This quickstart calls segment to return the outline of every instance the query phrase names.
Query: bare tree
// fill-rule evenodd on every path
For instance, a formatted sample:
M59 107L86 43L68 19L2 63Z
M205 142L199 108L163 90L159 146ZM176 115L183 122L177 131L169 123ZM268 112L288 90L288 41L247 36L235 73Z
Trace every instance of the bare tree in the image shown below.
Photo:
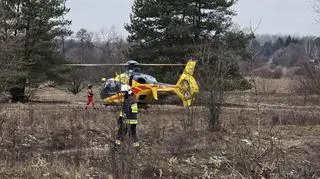
M95 49L99 52L97 63L108 63L112 64L117 63L124 63L126 60L127 62L126 55L130 47L130 45L117 33L115 28L113 27L109 27L111 28L105 28L101 29L98 33L95 34L94 45ZM118 68L120 67L113 66L107 67L109 68L104 67L96 69L95 73L97 73L96 77L113 77L116 73L120 73L121 69Z
M98 33L93 33L86 30L82 29L78 32L76 37L77 39L76 43L73 48L69 49L69 53L67 52L69 58L86 63L121 63L125 61L125 55L129 48L129 44L124 40L116 33L114 29L108 29L104 28ZM91 83L95 83L99 81L103 77L113 77L119 68L113 67L90 67L88 68L83 68L71 69L66 78L68 82L68 88L71 92L75 94L79 92L87 82Z
M201 98L201 103L203 103L205 107L204 109L205 115L209 124L209 130L213 131L219 129L219 119L221 111L221 105L224 100L225 92L228 88L231 83L232 79L229 73L237 67L237 59L235 54L225 46L223 45L213 48L211 44L204 44L199 47L196 55L200 63L198 69L197 77L203 90Z
M92 33L87 31L87 30L82 28L82 29L79 30L76 35L76 38L78 41L80 53L79 52L81 62L89 62L91 60L90 57L90 52L91 52L93 48L93 45L92 41L93 35Z
M99 33L96 34L96 36L95 47L99 49L101 53L99 60L100 63L122 63L126 61L127 61L126 56L129 50L130 46L116 31L117 30L113 27L109 28L105 28L101 29ZM105 75L114 75L115 73L118 69L117 67L111 67L106 71L104 71Z
M297 81L296 85L294 87L295 92L304 96L304 103L308 100L310 95L316 94L320 94L320 71L319 62L320 56L319 51L320 45L318 42L317 44L317 39L306 39L303 41L303 45L302 49L304 53L303 55L305 60L301 63L301 67L299 73L297 73L294 77L293 75L293 79Z
M85 86L84 81L85 83L85 75L81 69L77 68L78 69L74 69L68 73L67 84L68 82L68 90L73 94L78 94Z
M309 38L303 41L304 50L305 54L304 54L306 58L305 60L308 62L315 63L313 64L318 64L320 59L320 46L319 39L317 38L313 39L309 39Z

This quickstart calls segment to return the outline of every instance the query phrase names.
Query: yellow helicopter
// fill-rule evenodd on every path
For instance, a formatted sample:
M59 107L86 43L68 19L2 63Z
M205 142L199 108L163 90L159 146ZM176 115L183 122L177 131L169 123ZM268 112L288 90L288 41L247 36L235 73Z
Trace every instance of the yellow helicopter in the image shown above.
M104 82L103 86L101 90L100 95L105 105L118 105L122 103L124 99L124 95L121 91L121 86L125 85L129 85L132 91L135 95L138 102L138 107L144 107L149 104L153 103L156 100L158 100L158 94L164 93L175 94L182 100L184 106L190 106L195 94L199 92L199 88L197 83L193 75L195 70L196 60L190 60L185 64L143 64L133 60L131 60L126 63L116 64L67 64L70 66L123 66L127 67L127 72L121 74L117 74L114 78L107 79L105 78L101 78ZM170 84L158 82L155 78L149 75L138 72L136 72L136 66L185 66L185 68L177 83L175 84Z

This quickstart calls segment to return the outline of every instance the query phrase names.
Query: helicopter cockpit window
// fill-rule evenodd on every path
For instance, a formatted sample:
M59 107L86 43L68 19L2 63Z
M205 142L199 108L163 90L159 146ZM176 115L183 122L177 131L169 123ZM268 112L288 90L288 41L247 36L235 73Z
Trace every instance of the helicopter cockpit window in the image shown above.
M121 83L117 81L113 80L110 80L106 81L106 82L103 89L104 92L110 94L114 94L120 91L121 89Z
M138 77L137 82L141 84L146 84L146 80L143 78L139 78Z
M146 74L145 79L147 82L148 83L157 83L157 81L154 77L147 75Z

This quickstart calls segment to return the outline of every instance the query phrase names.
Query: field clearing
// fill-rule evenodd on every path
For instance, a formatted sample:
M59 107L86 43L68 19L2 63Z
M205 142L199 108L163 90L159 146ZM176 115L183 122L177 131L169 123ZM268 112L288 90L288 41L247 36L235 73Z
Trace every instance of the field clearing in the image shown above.
M189 108L172 105L154 105L147 111L141 111L138 128L142 146L138 153L127 144L117 151L113 151L113 143L117 126L116 121L118 109L114 107L105 108L97 99L98 110L84 110L85 100L84 93L74 96L66 92L51 88L45 88L38 91L35 96L35 102L28 104L1 104L0 125L1 129L0 140L0 178L160 178L222 178L245 178L249 177L258 178L320 178L320 107L314 102L320 99L316 96L312 96L313 102L304 103L300 101L303 97L288 93L271 93L233 92L228 94L221 115L221 130L217 132L207 132L207 120L204 115L205 108L200 106ZM287 84L276 81L278 85Z

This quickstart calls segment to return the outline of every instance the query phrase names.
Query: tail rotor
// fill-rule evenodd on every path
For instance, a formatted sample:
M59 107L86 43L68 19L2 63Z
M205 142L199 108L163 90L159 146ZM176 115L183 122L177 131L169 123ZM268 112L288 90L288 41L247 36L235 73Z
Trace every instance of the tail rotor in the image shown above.
M175 91L182 101L184 106L190 106L194 97L195 94L199 92L199 88L197 83L193 75L196 63L196 61L192 60L190 60L187 64L184 71L176 85L179 87L176 91Z

